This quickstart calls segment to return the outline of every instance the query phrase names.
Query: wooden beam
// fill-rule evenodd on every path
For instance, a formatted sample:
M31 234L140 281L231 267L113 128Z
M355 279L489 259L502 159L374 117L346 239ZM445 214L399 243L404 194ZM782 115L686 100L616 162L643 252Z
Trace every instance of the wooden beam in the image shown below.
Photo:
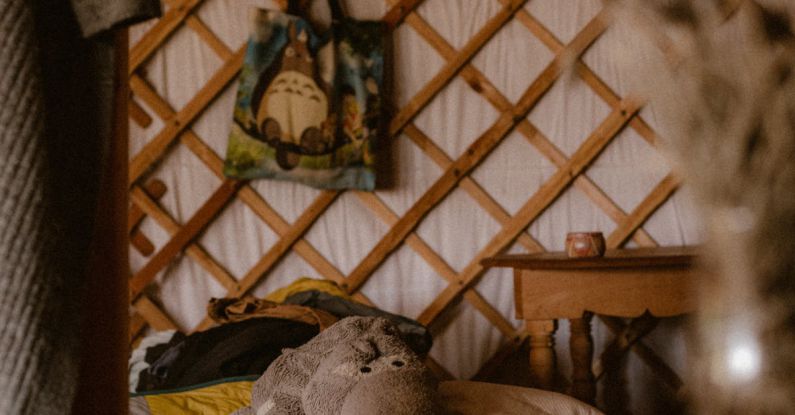
M128 217L128 232L130 235L130 244L142 255L148 257L154 252L155 248L151 241L140 231L139 226L141 222L144 218L145 214L138 206L133 203L129 208ZM156 179L146 183L145 188L145 192L154 200L158 200L162 197L166 190L165 184L161 181Z
M147 128L153 121L151 117L135 100L131 99L128 102L128 112L131 119L138 125L143 128Z
M157 331L172 330L179 330L178 326L171 319L160 307L153 303L147 296L144 295L139 297L133 302L133 306L136 311L146 322L150 326Z
M233 197L243 182L234 180L226 180L199 209L171 240L165 244L143 268L136 273L130 281L131 298L136 298L146 286L154 279L158 272L162 270L195 238L205 229Z
M79 340L80 347L69 353L74 377L66 380L74 389L73 400L51 404L52 409L36 411L28 408L25 412L58 412L87 414L127 413L128 405L128 378L127 361L129 353L127 338L129 331L129 299L126 284L129 268L129 235L127 231L128 210L128 197L125 185L128 159L129 127L129 91L127 79L129 33L126 28L111 32L111 45L95 45L95 51L105 51L104 47L109 48L110 56L105 56L112 65L109 91L102 85L94 99L107 98L104 109L95 108L86 116L107 116L106 120L91 120L98 128L90 139L107 145L105 157L100 164L89 169L97 180L98 188L96 205L92 206L94 219L92 226L87 228L91 243L85 259L85 268L60 282L81 284L80 299L72 299L77 309L62 311L80 314L77 320L81 322L78 333L64 334L64 338L70 337ZM42 324L50 325L52 330L65 330L56 323L62 315L42 316ZM57 281L51 281L57 285L41 289L51 289L58 296ZM14 341L14 334L10 333L4 340ZM12 362L21 365L36 364L33 362ZM36 342L48 341L37 335ZM64 376L64 373L52 373L52 376ZM10 382L24 382L21 378ZM91 71L95 76L100 71ZM82 191L75 187L74 192Z
M398 0L393 2L392 1L392 6L382 18L382 21L388 25L393 30L400 25L405 17L416 9L425 0Z
M638 205L624 222L607 237L607 248L617 248L622 246L639 227L648 220L651 216L679 187L681 183L681 179L674 174L670 174L665 177L643 201Z
M145 319L137 313L132 313L130 320L129 342L133 343L141 336L143 331L148 325Z

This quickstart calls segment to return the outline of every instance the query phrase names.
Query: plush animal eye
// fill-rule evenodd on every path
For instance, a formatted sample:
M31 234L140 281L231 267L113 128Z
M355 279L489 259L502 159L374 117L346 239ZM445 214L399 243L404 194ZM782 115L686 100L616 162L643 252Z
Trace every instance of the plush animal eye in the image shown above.
M362 373L368 373L372 371L372 369L370 367L366 366L362 367L360 369L361 374Z
M289 57L293 57L295 55L295 51L292 47L288 47L285 51L285 55Z
M392 362L392 365L396 367L400 367L404 366L404 362L399 360L397 360Z

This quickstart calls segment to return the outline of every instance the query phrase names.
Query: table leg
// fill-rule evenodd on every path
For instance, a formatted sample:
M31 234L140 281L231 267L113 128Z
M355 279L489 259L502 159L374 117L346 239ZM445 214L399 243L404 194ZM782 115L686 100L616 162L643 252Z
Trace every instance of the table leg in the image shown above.
M591 325L592 313L586 312L581 319L570 319L570 350L573 369L572 370L572 382L570 394L576 398L588 403L593 404L595 399L596 391L594 376L591 369L593 356L593 341L591 335Z
M529 346L530 344L529 358L533 381L536 387L547 390L552 390L555 367L553 343L554 341L553 335L555 330L555 324L554 320L528 320L526 323L526 328L529 334Z

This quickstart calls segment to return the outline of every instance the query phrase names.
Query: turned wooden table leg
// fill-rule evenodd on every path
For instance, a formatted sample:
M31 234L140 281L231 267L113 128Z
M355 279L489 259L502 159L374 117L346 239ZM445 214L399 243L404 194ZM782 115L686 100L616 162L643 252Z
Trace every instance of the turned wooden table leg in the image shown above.
M533 380L536 387L547 390L552 390L555 369L554 352L553 346L554 342L553 336L555 329L555 324L554 320L533 320L531 321L526 321L526 327L529 334L529 347L530 345L529 357Z
M591 369L593 356L593 341L591 335L591 325L592 313L586 312L581 319L570 319L570 350L572 362L572 382L570 394L574 397L588 403L593 404L595 399L596 391L594 376Z

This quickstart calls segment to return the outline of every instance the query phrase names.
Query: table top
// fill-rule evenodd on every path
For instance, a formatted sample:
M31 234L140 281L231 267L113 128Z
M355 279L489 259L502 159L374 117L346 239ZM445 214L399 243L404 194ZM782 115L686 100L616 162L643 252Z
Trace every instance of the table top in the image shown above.
M568 257L565 252L548 252L533 254L516 254L500 255L483 259L480 264L487 267L509 267L519 269L535 269L540 270L563 269L597 269L620 268L653 267L688 267L692 266L700 249L698 246L684 246L682 247L665 247L607 250L604 256L583 258L577 257Z

